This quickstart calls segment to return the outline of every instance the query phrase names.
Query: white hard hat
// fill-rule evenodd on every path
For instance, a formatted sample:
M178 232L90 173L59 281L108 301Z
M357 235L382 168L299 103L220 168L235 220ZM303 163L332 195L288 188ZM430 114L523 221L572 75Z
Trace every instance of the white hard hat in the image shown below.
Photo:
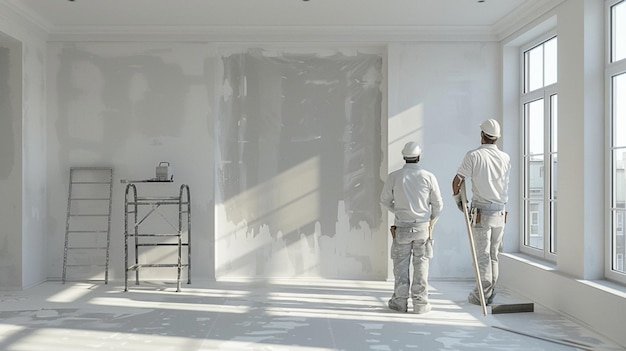
M414 142L410 142L406 143L402 151L402 154L405 159L410 158L416 158L420 156L422 152L422 150L418 143Z
M485 133L487 136L494 138L499 138L501 135L501 131L499 123L494 119L488 119L480 125L480 127L481 131Z

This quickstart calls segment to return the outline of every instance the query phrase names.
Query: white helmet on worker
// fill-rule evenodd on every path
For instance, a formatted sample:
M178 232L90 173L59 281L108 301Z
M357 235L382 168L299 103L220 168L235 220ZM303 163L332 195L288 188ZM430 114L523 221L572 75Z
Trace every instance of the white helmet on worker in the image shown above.
M480 125L481 132L482 131L488 137L491 139L496 139L500 137L501 135L501 129L499 123L494 119L489 119L485 121Z
M418 158L421 154L422 150L418 143L414 142L410 142L406 143L402 151L403 158L406 160L407 159L414 159Z

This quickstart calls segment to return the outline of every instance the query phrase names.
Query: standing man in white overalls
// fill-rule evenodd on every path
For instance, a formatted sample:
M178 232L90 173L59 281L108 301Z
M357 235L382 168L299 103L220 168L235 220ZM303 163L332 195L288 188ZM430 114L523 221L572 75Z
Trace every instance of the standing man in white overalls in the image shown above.
M407 312L409 296L413 303L413 313L425 313L431 311L431 306L428 300L428 279L429 261L432 256L432 241L429 234L443 207L442 197L438 183L434 175L418 166L422 150L416 142L409 142L403 147L402 154L406 163L402 168L390 173L383 189L380 199L381 204L395 215L395 221L391 229L393 240L390 257L393 261L394 283L394 292L388 303L390 309L401 312ZM413 276L412 283L409 276L411 257L413 262Z
M499 123L493 119L488 119L480 125L481 133L481 146L468 152L465 156L452 182L453 195L456 203L460 210L463 211L460 190L462 182L468 178L472 180L472 193L471 206L469 211L472 225L472 233L474 242L479 273L487 305L491 304L495 296L495 287L499 274L498 256L501 251L506 218L505 206L508 199L508 188L511 165L509 155L499 149L495 143L501 135L501 129ZM481 305L478 286L469 294L468 301L477 305Z

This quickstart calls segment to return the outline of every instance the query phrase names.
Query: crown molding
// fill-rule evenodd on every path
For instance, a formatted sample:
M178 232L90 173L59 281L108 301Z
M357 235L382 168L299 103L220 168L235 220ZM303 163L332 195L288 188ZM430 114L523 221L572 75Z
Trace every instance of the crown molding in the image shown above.
M303 42L344 42L348 41L361 42L451 41L497 41L497 37L489 27L427 26L354 26L347 27L289 26L226 27L222 26L196 27L82 27L57 27L49 33L49 41L158 41L229 42L270 41L289 42L294 41Z
M547 14L566 0L528 0L521 6L514 11L510 13L495 24L492 29L499 42L503 40L538 18Z
M312 26L188 26L55 26L26 7L17 0L0 0L0 20L6 18L16 23L15 16L40 31L48 34L47 40L52 42L65 41L160 41L207 42L211 41L224 42L274 41L279 42L303 41L314 42L344 42L348 41L363 42L460 41L501 41L534 20L550 11L566 0L529 0L492 26L339 26L330 27Z
M47 27L24 11L19 7L9 3L4 0L0 0L0 32L6 34L2 37L10 37L14 39L19 39L25 36L29 37L33 36L40 39L46 38L49 31L48 27Z

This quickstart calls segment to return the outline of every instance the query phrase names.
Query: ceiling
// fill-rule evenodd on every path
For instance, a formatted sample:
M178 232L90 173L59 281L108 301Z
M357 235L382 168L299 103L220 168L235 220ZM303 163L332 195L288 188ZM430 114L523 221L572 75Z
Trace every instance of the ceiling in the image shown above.
M60 32L103 31L123 28L127 30L146 28L157 28L165 30L236 27L241 28L277 28L292 27L305 28L415 28L501 31L516 19L553 6L563 0L346 0L72 0L0 0L0 2L50 33Z

